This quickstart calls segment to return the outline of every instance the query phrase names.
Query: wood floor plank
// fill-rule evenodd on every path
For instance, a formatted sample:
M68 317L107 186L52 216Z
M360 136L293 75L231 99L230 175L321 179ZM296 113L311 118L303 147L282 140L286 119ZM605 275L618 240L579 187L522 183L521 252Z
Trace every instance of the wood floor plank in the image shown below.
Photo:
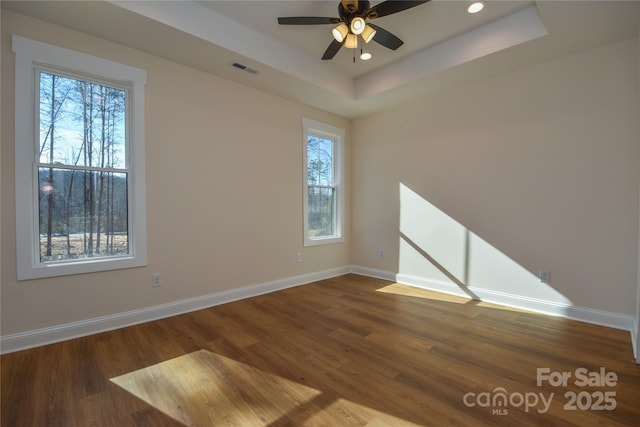
M633 362L629 332L547 316L423 290L381 280L351 274L182 315L37 348L3 355L0 360L1 426L15 426L257 426L481 426L593 426L635 426L640 418L640 367ZM578 368L595 375L602 369L617 376L616 385L576 385ZM537 368L571 375L566 385L537 384ZM615 410L591 410L591 405L606 392ZM546 408L539 398L549 399ZM500 401L501 392L508 401Z

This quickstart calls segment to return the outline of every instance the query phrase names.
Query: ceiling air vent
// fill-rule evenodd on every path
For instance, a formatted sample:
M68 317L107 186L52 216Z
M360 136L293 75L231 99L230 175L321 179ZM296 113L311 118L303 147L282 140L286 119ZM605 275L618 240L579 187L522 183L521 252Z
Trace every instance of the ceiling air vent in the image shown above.
M231 65L234 67L252 74L256 74L259 72L256 70L239 63L235 62Z

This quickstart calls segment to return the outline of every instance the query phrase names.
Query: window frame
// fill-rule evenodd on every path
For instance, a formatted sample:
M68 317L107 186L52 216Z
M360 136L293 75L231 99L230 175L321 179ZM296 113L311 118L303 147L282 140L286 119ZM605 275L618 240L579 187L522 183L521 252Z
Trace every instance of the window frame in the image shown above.
M12 35L12 50L15 54L15 184L17 280L25 280L144 266L147 262L146 219L144 105L144 93L147 71L105 59L22 37ZM84 79L112 84L127 90L127 128L126 151L128 175L127 197L128 201L128 232L129 254L124 256L99 257L48 263L40 262L38 180L37 160L39 141L38 117L40 109L36 75L42 70L51 71Z
M344 196L343 175L344 139L345 133L344 129L311 119L302 117L303 133L303 234L304 238L303 243L305 247L312 246L344 242ZM310 135L330 139L334 141L332 166L333 186L335 189L334 224L334 234L329 236L309 237L309 226L308 219L309 209L308 192L309 188L308 179L308 139Z

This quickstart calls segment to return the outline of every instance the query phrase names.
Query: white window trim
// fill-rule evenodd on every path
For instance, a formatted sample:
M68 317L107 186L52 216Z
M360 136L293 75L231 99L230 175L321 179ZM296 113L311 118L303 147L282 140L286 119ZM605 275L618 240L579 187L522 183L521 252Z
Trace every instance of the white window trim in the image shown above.
M12 49L15 54L15 168L17 280L24 280L143 266L147 264L146 235L144 117L144 92L146 81L146 71L105 59L13 35L12 40ZM130 168L129 183L129 255L124 257L100 258L49 264L40 262L38 238L36 231L38 204L36 188L35 158L36 142L35 116L36 112L35 68L39 66L47 66L120 83L130 88L130 104L128 152Z
M344 155L344 141L345 133L344 129L324 123L303 117L302 119L303 131L303 226L304 246L311 246L327 244L339 243L344 241L344 229L343 225L344 213L343 159ZM308 149L307 151L308 137L310 134L315 135L325 135L335 140L334 171L336 191L336 202L335 235L331 236L315 237L309 237L308 218L308 178L307 163Z

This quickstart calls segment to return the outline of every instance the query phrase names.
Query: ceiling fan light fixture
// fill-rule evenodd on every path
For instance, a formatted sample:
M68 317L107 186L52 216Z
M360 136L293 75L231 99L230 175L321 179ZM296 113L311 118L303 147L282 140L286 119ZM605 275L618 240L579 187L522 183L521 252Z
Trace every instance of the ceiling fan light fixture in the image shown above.
M467 6L467 12L471 14L473 14L478 13L483 10L486 4L484 1L474 1Z
M361 17L354 17L351 21L350 26L351 32L356 35L358 35L362 33L365 28L365 20Z
M341 42L346 38L349 32L349 30L346 24L345 23L341 23L341 24L334 28L332 31L333 36L336 41Z
M346 38L345 47L351 49L356 49L358 46L358 36L354 34L348 34Z
M372 27L370 25L366 25L364 29L361 34L361 36L363 39L365 43L369 43L372 40L376 33L376 30Z
M428 2L430 0L413 0L409 1L391 0L382 0L372 7L369 0L340 0L338 4L338 17L322 16L301 16L277 17L278 25L317 25L332 24L332 33L333 39L322 56L322 60L331 60L343 47L353 49L353 58L355 62L357 48L359 43L358 38L362 35L363 45L373 40L384 47L394 51L403 45L403 41L392 33L373 24L367 25L367 20L395 14ZM473 1L483 1L481 0L465 0L466 4Z

